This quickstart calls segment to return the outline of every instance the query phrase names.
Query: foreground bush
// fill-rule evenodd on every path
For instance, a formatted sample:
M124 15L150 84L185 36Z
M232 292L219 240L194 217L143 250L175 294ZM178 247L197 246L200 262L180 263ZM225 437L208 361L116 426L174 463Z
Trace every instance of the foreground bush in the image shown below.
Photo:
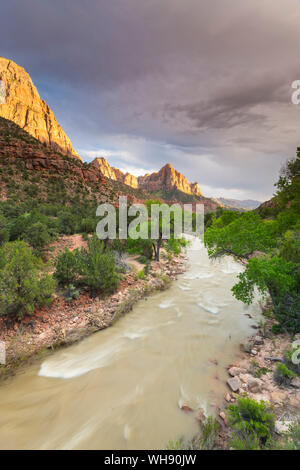
M37 222L30 226L29 226L27 230L25 235L25 239L31 246L39 251L43 250L50 242L51 238L49 234L47 226L45 225L41 222Z
M55 277L59 283L63 285L75 284L78 282L81 271L82 272L80 256L78 250L71 251L67 249L58 257L56 268Z
M22 241L16 241L5 244L0 251L0 311L2 315L11 314L17 314L20 318L25 314L30 314L34 312L35 307L49 304L52 300L52 295L56 286L55 280L49 275L44 275L40 278L40 272L43 266L41 260L35 257L30 248Z
M288 431L284 434L284 440L283 444L279 445L279 450L300 450L300 425L296 423L292 423L289 427Z
M113 292L117 286L119 281L119 277L117 270L114 253L109 250L105 250L105 244L94 235L91 239L88 239L88 249L75 250L72 252L67 249L60 255L58 259L55 273L55 277L61 285L67 286L71 284L76 285L82 284L88 286L93 296L99 293L109 294Z
M114 292L119 282L119 277L117 272L113 253L109 251L105 252L104 249L104 243L95 236L93 238L88 240L88 250L81 250L83 279L85 284L90 287L91 293L92 295L96 295L100 292L107 294Z
M279 363L276 368L274 376L276 382L280 385L289 385L293 378L297 377L297 375L284 364L283 363Z
M229 414L228 413L229 423L233 430L233 436L231 446L238 450L254 450L265 446L272 437L275 425L275 418L266 403L262 401L259 403L252 399L246 397L238 399L237 404L231 405L228 406Z

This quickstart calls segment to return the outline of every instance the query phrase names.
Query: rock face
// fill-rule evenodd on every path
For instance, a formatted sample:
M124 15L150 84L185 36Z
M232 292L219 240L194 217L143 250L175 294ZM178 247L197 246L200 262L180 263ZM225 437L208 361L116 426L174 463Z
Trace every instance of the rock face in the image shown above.
M0 116L12 121L22 128L35 138L50 146L55 150L72 157L81 158L74 149L70 140L57 122L53 113L47 104L40 97L36 88L27 72L13 61L0 57L0 82L5 90L0 106Z
M98 168L101 173L108 178L118 181L120 181L134 188L138 188L153 192L163 190L168 192L176 189L190 195L202 196L198 183L189 183L186 178L169 164L165 165L159 172L144 175L137 178L129 173L124 174L119 170L117 168L111 167L105 158L97 158L92 162L92 166Z
M157 191L161 190L170 191L176 189L185 193L200 196L202 196L198 183L189 183L185 177L179 172L174 169L171 164L167 164L158 172L154 173L145 175L138 178L139 187L145 189L149 191Z
M105 158L101 157L102 158L95 158L91 164L92 167L97 168L102 175L110 179L124 183L133 188L139 188L138 180L135 176L128 173L124 174L121 170L117 169L118 168L111 167Z

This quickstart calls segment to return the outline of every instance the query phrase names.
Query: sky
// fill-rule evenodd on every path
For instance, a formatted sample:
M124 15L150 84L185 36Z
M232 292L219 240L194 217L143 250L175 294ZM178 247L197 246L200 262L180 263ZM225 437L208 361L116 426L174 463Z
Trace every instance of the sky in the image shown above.
M295 156L296 148L300 143L300 105L292 104L292 82L300 78L299 48L300 40L300 1L294 0L12 0L0 5L0 55L15 61L27 70L43 99L45 99L84 160L90 161L97 156L105 156L111 165L138 175L157 170L169 162L191 181L198 181L205 196L266 200L272 196L280 168L287 159Z

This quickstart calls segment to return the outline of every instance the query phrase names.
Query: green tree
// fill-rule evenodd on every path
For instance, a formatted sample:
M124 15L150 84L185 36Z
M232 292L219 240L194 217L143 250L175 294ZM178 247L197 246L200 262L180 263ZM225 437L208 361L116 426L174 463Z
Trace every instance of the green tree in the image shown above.
M55 274L55 277L61 285L78 284L79 277L82 272L82 268L81 257L78 250L71 251L67 249L58 257Z
M9 240L9 232L6 219L0 211L0 246L2 245Z
M50 242L51 238L49 234L47 226L41 222L36 222L28 227L24 238L32 247L38 250L43 250Z
M247 212L234 219L230 224L222 223L223 215L205 231L205 243L208 249L209 256L214 258L226 255L233 255L239 258L249 259L255 250L264 252L276 246L276 223L273 221L265 221L255 212Z
M95 234L91 239L88 240L88 250L83 249L81 252L82 259L83 281L86 285L90 287L92 295L96 295L101 292L106 294L111 293L116 289L119 281L119 276L117 272L113 253L109 250L105 251L105 246L103 241L99 240Z
M43 265L40 259L36 258L24 241L17 241L7 243L0 249L0 310L2 314L17 314L20 318L25 314L32 314L36 305L46 305L51 303L56 284L54 279L49 274L40 275Z
M70 211L67 210L59 212L58 217L58 225L60 233L63 233L67 235L71 235L75 233L76 233L78 226L78 221L77 217Z

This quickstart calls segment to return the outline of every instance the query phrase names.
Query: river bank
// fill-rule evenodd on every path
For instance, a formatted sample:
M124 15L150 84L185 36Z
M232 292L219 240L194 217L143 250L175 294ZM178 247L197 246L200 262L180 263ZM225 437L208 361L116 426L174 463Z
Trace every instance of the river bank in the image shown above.
M275 378L275 373L278 363L282 361L286 353L291 347L292 340L290 335L286 333L274 335L272 328L275 322L274 318L269 316L271 306L267 305L262 309L267 315L257 328L254 334L241 343L240 350L237 360L227 366L228 377L227 382L228 390L223 400L217 408L217 419L220 429L216 443L216 448L225 449L230 448L231 430L228 424L227 413L228 404L236 403L239 397L248 397L258 402L264 401L270 408L276 417L274 442L281 440L281 436L288 430L290 424L300 422L300 378L294 378L290 384L279 385ZM294 339L300 339L300 335L296 335Z
M12 320L5 317L0 317L0 341L5 344L6 354L6 364L0 367L0 384L7 377L13 374L21 367L60 347L71 345L98 331L109 327L121 316L131 310L135 303L156 291L167 289L172 281L180 274L185 273L186 253L183 252L169 260L163 253L160 262L152 261L149 267L149 272L145 279L141 279L136 275L138 263L130 256L129 263L131 270L124 275L115 293L111 296L91 298L87 290L82 289L78 298L68 302L63 295L56 294L53 303L48 307L36 310L32 315L19 319L15 318Z

